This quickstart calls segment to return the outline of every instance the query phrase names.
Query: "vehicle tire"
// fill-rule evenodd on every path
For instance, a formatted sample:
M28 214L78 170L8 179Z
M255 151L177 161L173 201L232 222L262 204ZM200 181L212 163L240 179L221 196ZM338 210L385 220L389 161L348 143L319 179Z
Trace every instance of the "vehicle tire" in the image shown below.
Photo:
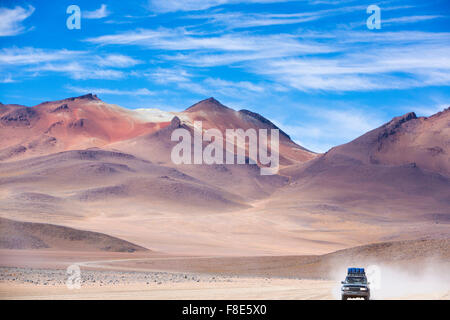
M342 295L341 300L347 300L348 299L347 296L343 296Z
M370 300L370 297L364 297L364 300Z

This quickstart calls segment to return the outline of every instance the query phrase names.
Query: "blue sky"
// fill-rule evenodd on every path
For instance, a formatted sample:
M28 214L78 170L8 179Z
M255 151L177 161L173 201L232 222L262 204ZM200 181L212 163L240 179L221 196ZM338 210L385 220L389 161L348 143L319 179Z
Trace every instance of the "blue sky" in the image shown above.
M450 105L450 6L447 0L413 1L289 0L194 0L86 1L80 0L60 1L15 1L1 0L0 5L0 102L32 106L44 101L55 100L91 92L96 93L102 100L129 108L159 108L165 110L181 110L202 99L212 96L234 109L246 108L260 113L273 121L290 134L293 139L313 151L322 152L333 146L347 142L397 116L410 111L427 116ZM81 30L70 30L66 27L67 7L72 4L78 5L82 11ZM381 29L368 30L366 8L373 3L381 8Z

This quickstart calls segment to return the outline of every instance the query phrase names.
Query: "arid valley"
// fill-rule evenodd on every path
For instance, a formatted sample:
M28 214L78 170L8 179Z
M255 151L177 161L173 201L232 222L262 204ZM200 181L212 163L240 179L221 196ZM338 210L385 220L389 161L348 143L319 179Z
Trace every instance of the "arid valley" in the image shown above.
M236 111L211 98L199 102L181 112L168 112L155 109L126 109L104 102L94 95L89 95L42 103L33 107L0 104L0 298L5 299L49 299L53 298L92 299L338 299L339 283L350 265L379 266L386 282L374 296L382 299L415 298L450 299L450 281L448 272L438 278L431 276L429 270L449 270L450 262L450 108L429 117L417 117L413 112L402 115L346 144L335 147L323 154L315 153L295 143L286 132L280 131L280 169L277 175L260 175L260 163L251 164L175 165L169 157L174 144L170 137L173 130L179 128L194 131L193 121L202 121L205 128L278 129L271 121L249 110ZM71 290L66 287L66 267L76 264L81 270L81 288ZM238 152L224 148L224 154Z

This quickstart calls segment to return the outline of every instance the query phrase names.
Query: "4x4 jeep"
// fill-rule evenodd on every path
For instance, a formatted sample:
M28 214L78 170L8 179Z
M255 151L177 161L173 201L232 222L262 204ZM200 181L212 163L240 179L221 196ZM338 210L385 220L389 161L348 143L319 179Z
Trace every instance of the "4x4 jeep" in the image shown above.
M341 291L342 296L342 300L346 300L349 298L363 298L366 300L370 300L370 289L368 285L367 279L364 268L348 268L348 272L345 281L341 282L342 286Z

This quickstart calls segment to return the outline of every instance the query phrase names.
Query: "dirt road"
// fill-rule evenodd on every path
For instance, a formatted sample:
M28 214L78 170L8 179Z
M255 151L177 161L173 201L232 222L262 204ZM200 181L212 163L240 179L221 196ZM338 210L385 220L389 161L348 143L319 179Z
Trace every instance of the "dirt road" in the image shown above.
M239 299L340 299L340 281L345 275L345 267L349 265L367 265L355 253L362 251L350 249L349 252L338 252L332 255L318 256L203 257L197 256L177 256L159 253L141 253L67 252L47 250L0 250L0 299ZM388 265L377 258L382 274L381 288L372 291L372 299L450 299L450 277L434 270L448 270L448 259L438 264L431 259L421 259L427 263L419 264L419 260L408 254L408 258L412 257L416 260L398 260ZM69 276L66 271L67 267L73 265L80 267L81 289L69 289L66 284ZM337 259L344 254L345 261ZM405 253L405 249L394 251Z

